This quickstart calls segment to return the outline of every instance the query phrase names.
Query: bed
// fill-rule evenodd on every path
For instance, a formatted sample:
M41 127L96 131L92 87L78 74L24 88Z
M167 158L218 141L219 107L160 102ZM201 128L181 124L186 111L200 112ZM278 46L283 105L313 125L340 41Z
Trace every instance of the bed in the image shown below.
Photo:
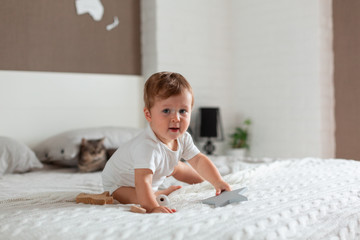
M141 120L141 102L139 98L141 79L131 77L118 79L113 76L100 76L107 83L100 89L108 95L102 100L100 105L92 98L99 89L97 78L93 76L70 74L0 72L1 78L0 109L2 113L0 132L0 153L0 239L164 239L345 239L360 239L360 162L351 160L310 158L292 159L272 159L268 158L244 159L223 156L211 157L226 181L235 189L245 187L249 190L244 194L249 200L216 208L200 202L204 199L215 195L214 189L206 182L193 185L179 184L183 187L169 195L170 207L178 211L173 214L142 214L130 212L131 205L118 204L94 205L76 203L75 198L80 193L103 193L100 172L88 173L79 173L75 166L79 139L86 131L87 137L97 137L106 132L108 145L121 144L137 132L133 129L143 127ZM101 113L97 118L91 118L92 110L88 109L86 104L94 106L95 110ZM71 91L65 94L64 81L69 84L75 80L76 86L72 85ZM172 178L168 178L162 187L180 183ZM122 134L115 131L132 131L126 138L116 138ZM25 85L26 91L17 89L18 85ZM45 102L37 94L45 94ZM72 102L63 99L64 93ZM90 88L83 89L84 84L89 84ZM18 95L25 96L24 100L19 100ZM79 91L84 98L78 99ZM51 90L56 83L56 90ZM41 93L45 88L48 93ZM126 115L118 114L125 111ZM27 83L30 78L31 84Z
M0 239L268 239L360 239L360 163L352 160L307 158L269 161L265 163L248 163L233 159L227 160L229 167L223 172L225 180L229 182L233 189L247 186L248 190L244 195L250 199L245 202L235 203L216 208L200 201L214 195L214 189L207 183L191 185L182 184L182 188L169 195L170 206L178 211L173 214L142 214L130 212L130 205L118 204L99 205L77 204L75 200L78 193L103 193L100 172L90 173L80 173L74 168L61 168L45 164L45 168L24 173L4 174L0 180ZM177 184L175 180L169 178L163 185Z

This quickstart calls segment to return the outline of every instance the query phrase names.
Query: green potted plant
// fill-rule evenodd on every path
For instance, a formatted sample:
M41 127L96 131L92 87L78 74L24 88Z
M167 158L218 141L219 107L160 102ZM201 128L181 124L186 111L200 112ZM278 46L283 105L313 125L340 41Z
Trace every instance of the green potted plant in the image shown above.
M243 122L242 126L236 127L234 132L230 135L231 139L230 146L231 144L231 148L229 151L229 155L234 156L240 157L244 157L246 153L250 146L249 145L249 134L248 129L251 124L251 119L247 119Z

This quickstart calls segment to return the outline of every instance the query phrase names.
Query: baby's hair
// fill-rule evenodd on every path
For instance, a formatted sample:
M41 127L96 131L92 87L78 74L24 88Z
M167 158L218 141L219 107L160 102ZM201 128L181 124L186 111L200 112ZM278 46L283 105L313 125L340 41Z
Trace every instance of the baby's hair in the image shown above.
M144 100L145 106L148 110L153 106L156 98L160 98L161 100L169 98L171 96L175 96L181 94L184 90L188 90L192 96L192 107L194 102L193 93L191 86L185 78L181 74L173 72L158 72L150 76L146 82L144 88Z

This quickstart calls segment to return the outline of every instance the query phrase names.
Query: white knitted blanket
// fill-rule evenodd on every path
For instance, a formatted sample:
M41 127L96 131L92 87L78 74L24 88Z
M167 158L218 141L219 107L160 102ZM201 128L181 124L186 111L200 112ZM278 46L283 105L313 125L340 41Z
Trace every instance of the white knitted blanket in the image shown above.
M76 204L75 199L79 189L62 191L42 191L21 196L17 194L15 198L0 199L0 239L190 239L319 239L360 239L360 162L345 160L307 158L281 161L262 165L252 169L247 169L224 176L234 189L246 186L248 190L245 194L250 201L215 208L202 204L201 200L214 195L214 189L208 183L186 186L170 195L171 207L176 208L177 212L173 214L138 214L129 212L130 205L117 204L100 206L96 205ZM87 192L95 192L100 190L97 186ZM65 176L67 178L80 173L73 173Z

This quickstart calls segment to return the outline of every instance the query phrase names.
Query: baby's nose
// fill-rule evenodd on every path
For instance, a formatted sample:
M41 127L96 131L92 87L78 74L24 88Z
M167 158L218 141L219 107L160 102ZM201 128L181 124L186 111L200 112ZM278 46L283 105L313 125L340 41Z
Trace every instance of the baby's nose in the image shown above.
M178 112L174 112L172 115L172 119L171 120L175 122L175 121L179 121L180 119L179 113Z

